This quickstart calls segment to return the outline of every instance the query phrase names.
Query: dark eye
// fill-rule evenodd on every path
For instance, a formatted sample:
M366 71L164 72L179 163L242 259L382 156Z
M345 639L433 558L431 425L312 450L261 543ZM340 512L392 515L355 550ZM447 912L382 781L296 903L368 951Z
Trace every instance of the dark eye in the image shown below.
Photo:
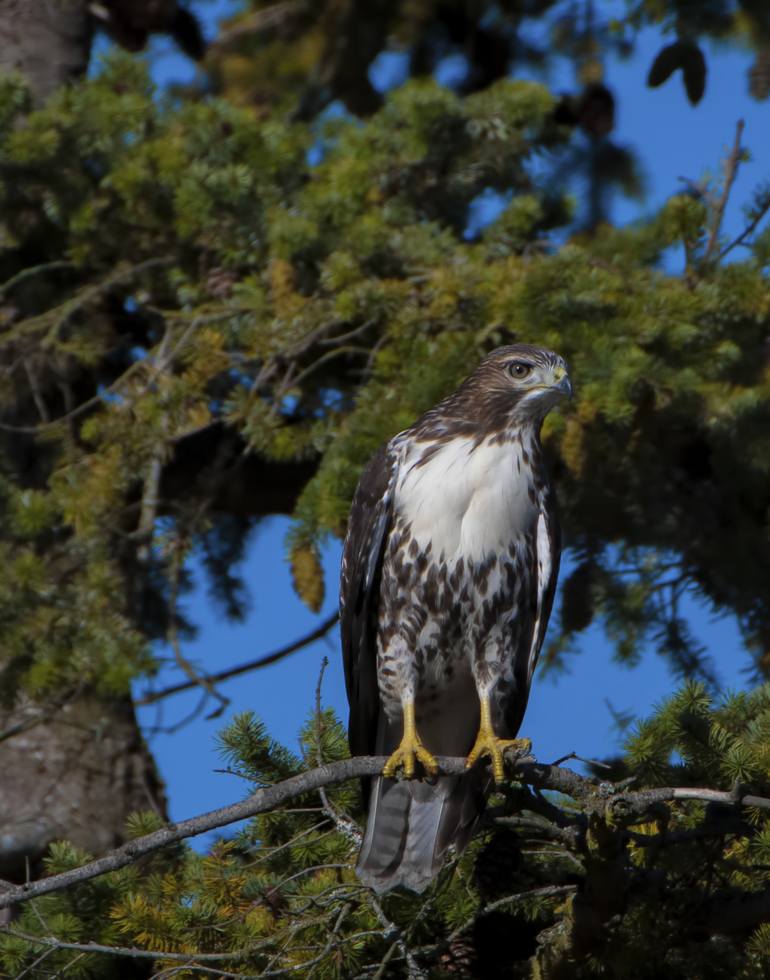
M533 366L527 362L519 361L513 361L508 366L508 371L511 376L516 379L524 379L531 373Z

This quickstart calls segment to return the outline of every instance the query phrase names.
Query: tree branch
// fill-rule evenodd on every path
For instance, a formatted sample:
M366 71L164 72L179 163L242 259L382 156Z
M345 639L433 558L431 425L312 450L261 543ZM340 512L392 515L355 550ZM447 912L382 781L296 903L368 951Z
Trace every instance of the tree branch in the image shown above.
M323 765L289 778L277 784L258 789L245 800L165 827L129 842L97 859L72 870L16 886L0 881L0 909L41 895L58 891L132 864L145 855L185 839L279 808L290 800L323 787L358 778L379 775L388 757L376 757L357 757ZM707 788L671 787L628 792L625 788L618 793L614 785L580 775L570 770L538 763L529 758L518 760L509 767L513 778L540 788L560 792L579 801L589 810L611 811L615 820L636 821L654 805L673 800L698 800L736 806L752 806L770 809L770 799ZM465 758L438 757L439 771L445 775L462 775L466 770Z
M721 260L734 249L745 242L753 233L760 223L770 210L770 194L757 208L753 216L745 228L727 245L719 252L719 259Z
M142 949L137 947L110 946L93 942L85 943L68 942L53 936L36 936L19 930L12 926L0 930L0 935L5 934L31 943L50 947L54 950L60 949L93 953L101 953L114 956L145 959L177 961L184 963L222 961L244 959L255 951L252 947L238 950L207 953L180 952Z
M2 297L20 283L34 276L56 270L76 268L75 263L68 260L55 260L24 268L0 285L0 299Z
M718 257L719 236L723 221L726 208L742 157L741 140L744 128L744 122L741 118L737 123L733 147L725 163L723 189L715 208L703 261L708 262Z
M215 674L205 675L205 679L208 683L216 684L247 672L261 668L277 662L327 634L338 621L338 613L335 612L308 634L275 651ZM148 692L134 702L136 706L144 706L152 704L169 696L199 686L200 681L186 680L154 692Z
M221 51L226 49L246 38L251 39L258 38L263 41L273 33L281 28L302 13L303 5L295 0L282 0L265 8L254 11L247 15L240 18L234 25L225 27L214 41L209 45L209 51Z
M212 719L220 716L230 703L230 699L219 693L215 686L215 682L207 675L198 673L192 664L184 655L179 639L177 623L178 612L177 608L180 576L182 563L182 550L183 546L181 541L178 537L173 545L169 571L169 580L170 590L169 601L170 611L166 639L172 649L177 666L189 677L187 683L193 687L198 686L207 694L219 702L218 707L211 713L207 715L207 719Z

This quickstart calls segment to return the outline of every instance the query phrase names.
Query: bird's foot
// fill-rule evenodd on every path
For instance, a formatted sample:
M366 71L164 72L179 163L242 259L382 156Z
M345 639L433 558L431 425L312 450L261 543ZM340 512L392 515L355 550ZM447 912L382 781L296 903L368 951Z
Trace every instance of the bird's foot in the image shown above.
M429 775L437 775L439 767L435 757L425 748L416 731L414 720L414 709L412 704L404 704L404 733L400 744L387 761L383 769L383 777L394 778L399 767L403 767L404 776L409 779L413 778L415 771L415 762L419 761Z
M490 727L482 726L478 734L474 745L466 761L466 768L470 768L481 758L486 756L491 759L493 775L496 783L501 783L504 779L504 752L513 749L518 756L528 755L531 751L531 742L528 738L506 739L501 739L496 736Z
M435 758L424 746L416 735L411 738L404 737L398 747L389 758L383 769L383 777L394 778L399 767L403 767L404 776L410 779L414 777L415 771L415 762L419 761L430 775L435 775L438 771L438 764Z

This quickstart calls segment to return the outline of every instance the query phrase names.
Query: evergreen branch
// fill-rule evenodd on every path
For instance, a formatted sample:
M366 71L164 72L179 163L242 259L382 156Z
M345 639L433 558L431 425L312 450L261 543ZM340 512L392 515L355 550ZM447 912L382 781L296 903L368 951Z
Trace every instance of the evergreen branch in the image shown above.
M23 980L24 977L29 976L34 977L34 973L36 969L40 964L57 951L57 947L52 945L43 950L43 951L31 964L15 977L15 980ZM20 938L29 938L25 936L20 936Z
M173 258L169 256L150 258L134 265L121 263L115 268L101 281L84 285L74 296L63 301L57 306L19 321L4 336L4 342L12 341L26 335L31 335L38 339L43 349L52 343L61 329L68 323L74 314L80 311L113 288L153 268L173 265Z
M370 903L374 908L383 930L383 936L389 936L396 935L396 939L391 944L379 964L373 975L373 980L381 980L385 973L388 966L396 951L400 952L402 958L406 959L407 947L403 941L401 931L385 914L379 902L373 898Z
M540 838L544 837L564 844L568 847L575 847L580 837L580 832L576 827L562 828L545 819L530 815L526 817L516 816L491 816L491 822L495 825L511 828L520 828L526 832L529 837Z
M264 978L282 976L293 973L298 973L314 966L321 962L329 953L337 943L337 937L342 924L352 908L351 903L346 903L341 909L332 928L329 932L327 940L323 948L312 958L301 963L284 968L262 972L260 976Z
M716 900L708 907L705 925L710 932L726 935L744 933L758 924L770 920L770 887L756 893L746 892L723 897Z
M350 330L336 336L323 339L319 341L319 346L332 346L356 337L363 333L377 322L374 318L367 320L362 324Z
M738 818L716 820L688 830L674 831L667 830L658 834L649 834L626 831L628 837L637 847L651 848L666 847L716 837L723 837L727 835L745 835L750 832L750 826L743 820ZM497 822L509 825L509 821L502 819Z
M377 896L372 890L367 888L368 899L382 928L383 938L395 937L389 948L383 957L374 975L373 980L377 980L384 975L388 964L397 950L407 965L407 971L408 980L424 980L425 975L418 965L407 943L410 934L418 923L425 915L430 905L430 900L425 903L415 918L406 934L387 916Z
M247 672L267 666L281 660L311 643L325 636L337 622L339 614L335 612L308 634L277 650L252 660L214 674L206 675L206 680L212 684L216 684ZM198 685L198 681L187 680L167 687L158 691L145 693L142 697L135 700L135 705L140 706L150 705L167 697L192 688Z
M12 926L0 927L0 933L35 944L51 947L54 951L59 949L111 955L139 959L159 959L182 962L189 965L195 962L220 961L243 959L250 955L254 950L250 948L212 953L200 953L148 950L135 947L112 946L100 944L94 942L84 943L69 942L54 936L36 936L19 930Z
M324 819L302 830L295 834L288 840L279 845L271 848L258 856L249 863L249 867L257 866L266 861L270 861L275 855L292 847L299 841L309 836L326 825L326 820ZM321 839L333 832L328 830L325 835L321 835L315 839Z
M142 361L135 361L117 378L98 392L62 415L50 420L34 425L16 425L9 423L0 422L0 430L18 434L33 435L40 434L75 419L94 406L104 404L105 396L116 393L117 388L130 377L143 369Z
M578 887L575 883L564 885L547 885L508 895L493 901L476 911L444 938L440 942L420 947L419 954L421 958L430 959L435 958L437 954L447 949L458 939L472 928L482 918L509 905L527 901L537 898L562 897L576 892ZM372 980L376 980L380 975L379 971Z
M258 789L244 801L214 810L165 827L130 841L100 857L77 868L20 885L0 881L0 909L46 894L65 889L134 863L145 855L185 839L278 809L288 801L331 785L362 777L379 775L387 760L385 756L351 758L329 763L288 778L279 783ZM516 760L510 767L513 778L539 789L560 792L580 802L587 810L611 815L614 822L632 824L656 806L665 802L691 800L770 809L770 799L742 793L739 786L728 792L708 788L670 787L631 791L575 773L571 770L539 763L530 758ZM467 771L465 758L438 757L439 770L442 775L461 775Z
M324 353L296 376L291 379L291 387L296 388L312 374L324 364L340 356L351 354L368 356L370 352L368 348L347 345L334 348ZM287 383L283 389L279 389L278 395L282 395L289 386Z
M67 260L55 260L24 268L0 285L0 299L4 296L18 284L41 273L67 268L75 268L75 263Z
M150 557L157 511L160 500L160 487L163 465L167 455L168 414L164 412L161 424L164 438L158 439L153 448L145 478L141 501L140 514L136 534L140 541L137 551L137 556L142 563L146 563ZM168 348L171 336L170 328L166 326L156 357L155 372L159 374L166 370L168 360ZM172 603L171 623L175 622L176 602ZM176 580L173 587L176 593Z
M577 890L577 885L569 884L565 885L549 885L505 896L490 903L476 912L463 923L454 929L440 945L441 947L449 945L472 927L478 919L508 905L538 897L550 897L561 896Z

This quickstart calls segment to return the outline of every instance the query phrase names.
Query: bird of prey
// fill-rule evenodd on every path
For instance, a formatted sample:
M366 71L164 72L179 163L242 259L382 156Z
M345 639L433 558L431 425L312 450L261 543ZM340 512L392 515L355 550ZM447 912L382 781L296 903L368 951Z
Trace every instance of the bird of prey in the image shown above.
M390 755L382 775L368 785L368 822L356 869L360 879L380 893L400 885L420 893L437 874L449 852L463 850L482 811L490 780L475 762L488 757L495 781L503 780L503 751L510 745L526 751L530 742L515 739L526 707L531 680L551 609L561 554L552 492L542 458L540 427L547 413L571 388L564 359L548 350L518 343L492 351L459 388L380 449L365 467L352 503L343 553L340 596L342 645L350 711L349 738L352 755ZM468 773L460 776L438 776L435 755L467 756ZM429 779L414 779L418 762Z

